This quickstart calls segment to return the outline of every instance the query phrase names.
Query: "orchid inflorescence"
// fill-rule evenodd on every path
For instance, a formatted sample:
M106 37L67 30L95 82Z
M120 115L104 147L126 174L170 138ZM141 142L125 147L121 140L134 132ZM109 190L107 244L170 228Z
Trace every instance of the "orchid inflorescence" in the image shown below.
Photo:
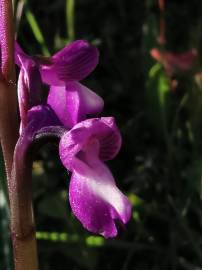
M69 188L69 200L73 212L87 230L100 234L107 238L117 236L116 220L123 224L127 223L131 215L131 205L127 198L117 187L114 179L109 169L105 164L105 161L113 159L120 150L121 142L121 136L113 117L98 117L99 113L103 110L104 103L101 97L79 82L91 73L97 65L99 56L97 48L91 45L86 41L82 40L78 40L73 42L51 57L47 58L36 56L29 56L23 52L19 45L15 42L15 63L19 66L20 70L18 81L18 100L21 123L20 126L20 136L17 143L15 151L15 155L22 160L24 159L28 149L38 138L53 135L59 138L59 153L61 161L67 170L71 172L71 178ZM43 84L48 85L49 89L48 96L45 101L42 97Z

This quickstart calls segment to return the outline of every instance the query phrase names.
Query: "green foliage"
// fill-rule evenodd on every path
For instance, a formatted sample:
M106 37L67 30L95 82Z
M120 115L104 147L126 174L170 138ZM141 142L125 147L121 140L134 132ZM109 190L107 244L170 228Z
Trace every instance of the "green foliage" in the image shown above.
M43 35L39 25L34 15L28 7L27 5L25 12L25 14L28 24L29 24L35 38L38 43L40 44L42 53L45 56L49 56L50 54Z
M159 138L164 137L167 141L168 133L168 126L172 100L171 99L171 91L169 82L168 78L165 73L163 66L158 63L151 67L149 71L148 81L147 86L147 91L146 93L148 101L148 108L149 116L157 134L158 134Z
M74 12L75 0L66 0L66 20L67 30L67 34L69 42L74 40L75 38L74 21Z

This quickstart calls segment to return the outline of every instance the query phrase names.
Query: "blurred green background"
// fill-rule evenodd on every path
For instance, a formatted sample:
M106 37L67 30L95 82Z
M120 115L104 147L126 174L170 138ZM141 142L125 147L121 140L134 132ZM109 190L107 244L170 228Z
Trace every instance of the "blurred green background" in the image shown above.
M47 270L69 269L74 270L113 270L202 270L202 92L202 2L198 0L187 1L165 0L165 8L160 8L163 1L151 0L105 0L101 1L91 0L59 0L55 1L41 0L14 0L17 39L28 54L48 55L52 54L74 39L86 39L100 49L100 62L95 71L83 83L104 98L105 104L103 115L115 117L123 137L123 146L118 156L108 163L114 175L118 185L130 199L133 205L133 214L131 220L124 229L120 229L119 236L115 239L106 240L99 236L95 236L87 232L71 213L68 198L69 175L60 163L56 145L47 144L38 154L33 165L33 174L34 202L40 265L40 269ZM12 254L9 243L8 220L9 215L2 161L1 162L0 218L0 270L12 270ZM193 48L198 53L185 71L178 63L188 62L187 57L181 56ZM151 48L158 48L162 55L158 63L150 54ZM164 22L165 42L159 41L161 23ZM175 62L166 57L166 52L174 54ZM167 71L168 63L172 69L172 74Z

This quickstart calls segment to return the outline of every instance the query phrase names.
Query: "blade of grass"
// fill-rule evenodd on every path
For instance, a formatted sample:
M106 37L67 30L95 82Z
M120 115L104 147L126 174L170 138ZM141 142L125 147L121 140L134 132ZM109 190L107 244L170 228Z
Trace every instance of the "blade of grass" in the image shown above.
M66 21L67 33L69 41L73 41L75 38L74 20L75 1L75 0L66 0Z
M82 243L88 247L91 248L89 247L96 248L94 247L100 248L109 247L121 249L129 249L133 248L135 253L135 251L144 250L148 250L153 252L157 252L161 253L164 252L162 249L154 245L137 243L127 241L119 240L112 240L108 239L107 241L101 236L80 236L77 234L69 234L65 232L52 232L42 231L38 231L37 230L36 235L37 240L41 241L45 241L49 242L49 248L52 242L53 243L55 244L53 246L57 248L57 243L58 245L65 244L75 244Z
M25 14L27 20L29 24L35 38L39 44L40 44L43 55L48 56L50 56L50 53L46 44L45 39L40 28L38 23L34 15L30 10L28 7L26 7Z
M54 242L62 242L77 243L82 240L83 240L86 245L89 246L102 246L104 243L104 239L100 236L90 236L86 237L83 239L80 238L79 235L75 234L70 234L58 232L42 232L38 231L37 233L36 231L36 237L38 240L42 240Z
M15 37L17 40L18 30L19 32L19 27L21 20L22 16L25 3L25 1L24 0L20 0L17 4L16 10L15 13Z

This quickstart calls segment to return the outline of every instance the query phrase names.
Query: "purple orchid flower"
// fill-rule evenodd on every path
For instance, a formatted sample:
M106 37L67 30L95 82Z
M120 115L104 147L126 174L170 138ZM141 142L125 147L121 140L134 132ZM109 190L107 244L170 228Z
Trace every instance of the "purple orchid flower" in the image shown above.
M71 130L67 130L63 127L51 108L45 105L33 107L28 114L28 123L24 130L16 147L15 156L18 163L25 160L24 154L26 154L28 148L36 138L42 134L50 134L54 132L60 138L59 148L60 158L64 166L72 173L69 188L69 199L72 210L75 215L87 230L103 235L106 238L117 236L116 220L121 224L126 224L131 216L131 205L126 196L119 190L109 169L104 162L115 157L119 150L121 145L121 136L113 118L111 117L94 118L85 120L74 126Z
M41 104L41 89L42 83L41 78L38 67L33 59L24 53L21 49L17 43L15 45L15 56L16 64L20 65L20 70L17 89L18 89L18 98L20 117L21 121L20 130L20 135L22 132L27 123L27 120L28 110L34 106Z
M16 160L24 160L27 150L34 141L41 136L46 136L52 134L56 135L60 139L59 146L60 158L63 164L71 173L69 192L69 198L71 207L73 212L87 230L100 234L107 238L117 236L116 220L123 224L127 223L131 215L131 205L126 196L123 195L116 185L114 178L104 162L115 157L119 150L121 145L121 136L113 118L107 117L87 119L89 115L95 116L103 109L103 100L89 89L79 83L78 81L88 75L94 68L97 63L98 51L84 41L76 41L68 46L48 60L48 64L44 63L41 59L28 56L16 44L16 62L21 68L19 80L20 93L23 93L25 101L24 103L29 105L26 114L26 121L16 148L15 154ZM41 84L41 81L50 85L50 90L46 104L39 105L39 99L33 99L35 104L26 102L34 95L35 87L31 77L33 70L36 75L35 79ZM18 102L22 102L21 95ZM24 95L26 89L27 96Z
M27 119L26 117L28 109L41 103L40 98L41 81L51 86L50 89L47 103L53 108L57 116L66 127L71 128L79 121L86 119L86 115L96 115L102 111L104 104L102 98L97 95L92 91L78 82L90 74L96 66L98 62L98 50L86 41L79 40L72 43L51 57L47 58L37 57L31 57L24 53L23 51L17 43L15 43L15 62L20 68L20 74L18 82L18 93L21 121L21 130L26 123ZM72 111L72 114L66 114L66 106Z
M131 215L131 205L128 200L117 187L114 179L110 171L103 162L113 158L119 151L121 144L121 136L113 118L111 117L104 117L102 118L98 118L88 119L77 124L69 131L65 132L61 139L59 147L60 157L63 164L72 173L69 190L69 198L71 207L74 214L81 222L85 228L92 232L102 234L105 238L117 236L117 229L115 223L116 220L123 224L127 223Z

